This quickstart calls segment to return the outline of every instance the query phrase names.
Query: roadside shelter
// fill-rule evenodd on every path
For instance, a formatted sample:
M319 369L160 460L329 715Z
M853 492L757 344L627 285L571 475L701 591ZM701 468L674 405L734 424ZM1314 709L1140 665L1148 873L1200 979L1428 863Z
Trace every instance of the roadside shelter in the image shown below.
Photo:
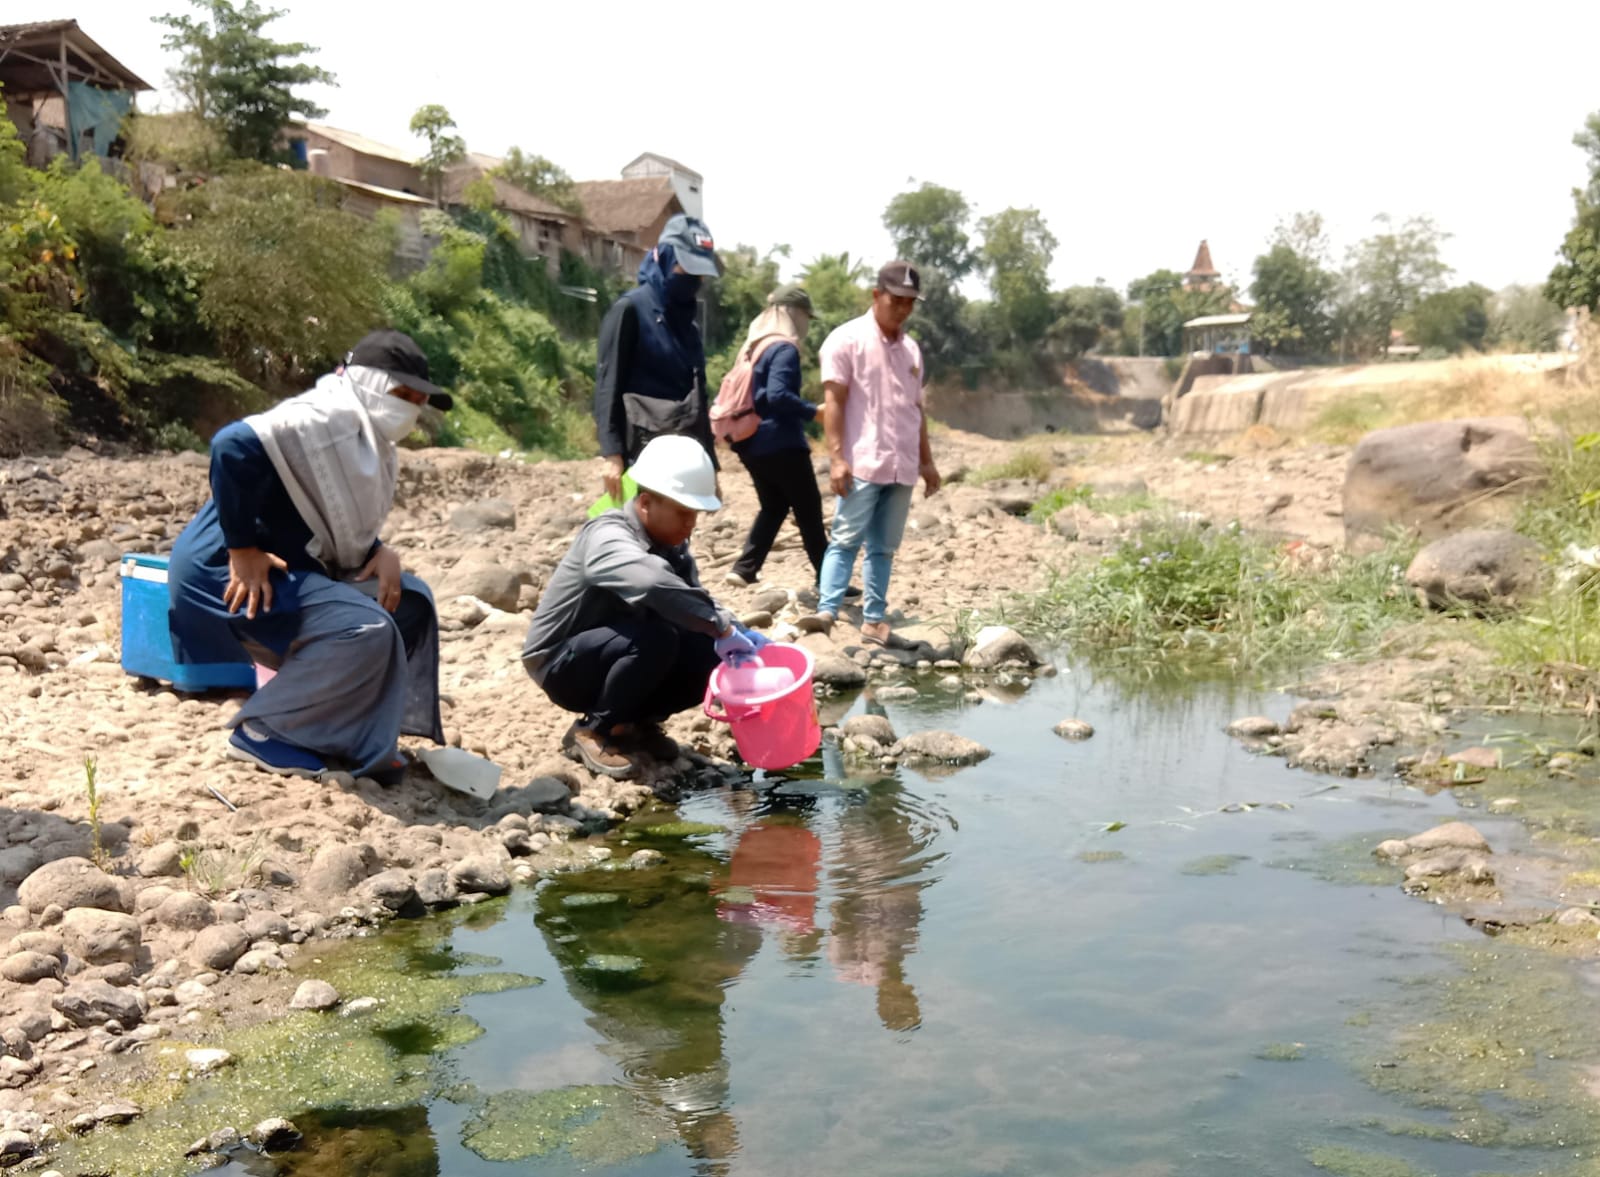
M89 155L107 156L138 93L152 88L82 31L75 20L60 20L0 26L0 89L7 117L15 124L26 147L29 165L41 167L56 155L67 154L75 163Z

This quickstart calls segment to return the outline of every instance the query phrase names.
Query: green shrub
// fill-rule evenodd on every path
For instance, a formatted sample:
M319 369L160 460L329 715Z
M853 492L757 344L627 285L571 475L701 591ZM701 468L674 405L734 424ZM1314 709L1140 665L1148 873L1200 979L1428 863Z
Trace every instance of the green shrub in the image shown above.
M1148 525L1094 565L1055 577L1042 593L1012 598L1003 610L1015 623L1046 636L1068 641L1087 659L1172 671L1229 673L1322 658L1336 658L1369 648L1374 640L1400 621L1420 618L1420 609L1401 579L1410 553L1396 548L1363 557L1338 556L1330 567L1308 568L1285 551L1236 528L1209 529L1177 521L1161 520Z

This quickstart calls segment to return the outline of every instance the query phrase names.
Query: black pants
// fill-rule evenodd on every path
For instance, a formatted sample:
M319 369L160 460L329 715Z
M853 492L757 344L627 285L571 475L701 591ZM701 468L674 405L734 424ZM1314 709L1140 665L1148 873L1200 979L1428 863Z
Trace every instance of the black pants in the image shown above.
M819 573L828 542L822 514L822 504L809 450L788 450L766 455L740 458L752 478L759 502L759 511L753 523L743 551L731 570L749 580L755 580L785 520L792 509L812 569Z
M711 637L684 631L652 614L575 634L551 655L542 685L549 698L560 708L586 716L588 725L607 733L614 724L654 723L701 703L711 673L718 661Z

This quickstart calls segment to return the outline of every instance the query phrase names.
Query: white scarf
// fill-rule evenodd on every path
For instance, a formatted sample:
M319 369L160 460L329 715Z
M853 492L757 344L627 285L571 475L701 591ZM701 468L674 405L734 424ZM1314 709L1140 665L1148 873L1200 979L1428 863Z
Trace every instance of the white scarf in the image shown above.
M352 365L341 375L324 375L311 390L284 401L267 412L244 419L262 443L295 506L313 534L307 550L338 580L362 568L392 505L397 471L395 441L407 435L420 408L388 393L398 383L381 370Z

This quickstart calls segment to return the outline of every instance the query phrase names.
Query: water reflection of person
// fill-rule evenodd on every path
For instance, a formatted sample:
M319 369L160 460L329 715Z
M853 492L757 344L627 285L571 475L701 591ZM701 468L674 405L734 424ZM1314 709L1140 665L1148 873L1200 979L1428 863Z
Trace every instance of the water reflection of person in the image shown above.
M560 879L540 892L540 923L565 974L570 993L593 1014L588 1022L609 1041L605 1050L620 1063L634 1089L670 1119L692 1156L704 1162L695 1171L708 1177L729 1173L728 1160L738 1151L738 1128L729 1109L729 1072L723 1035L722 1011L726 991L758 949L762 932L754 925L719 919L716 894L727 882L727 865L707 853L691 851L674 854L671 866L657 871L620 872L607 876L602 888L574 877ZM610 982L582 966L595 953L638 957L643 963L636 977ZM601 889L621 894L621 903L591 908L563 908L564 896ZM570 924L548 922L556 916L570 919Z
M837 867L831 873L838 897L831 907L828 954L838 980L875 987L879 1019L887 1030L913 1030L922 1023L918 997L905 975L905 961L916 945L922 912L921 891L928 881L920 877L924 855L932 840L931 830L919 830L913 816L905 810L899 788L885 780L866 793L864 799L841 814Z

